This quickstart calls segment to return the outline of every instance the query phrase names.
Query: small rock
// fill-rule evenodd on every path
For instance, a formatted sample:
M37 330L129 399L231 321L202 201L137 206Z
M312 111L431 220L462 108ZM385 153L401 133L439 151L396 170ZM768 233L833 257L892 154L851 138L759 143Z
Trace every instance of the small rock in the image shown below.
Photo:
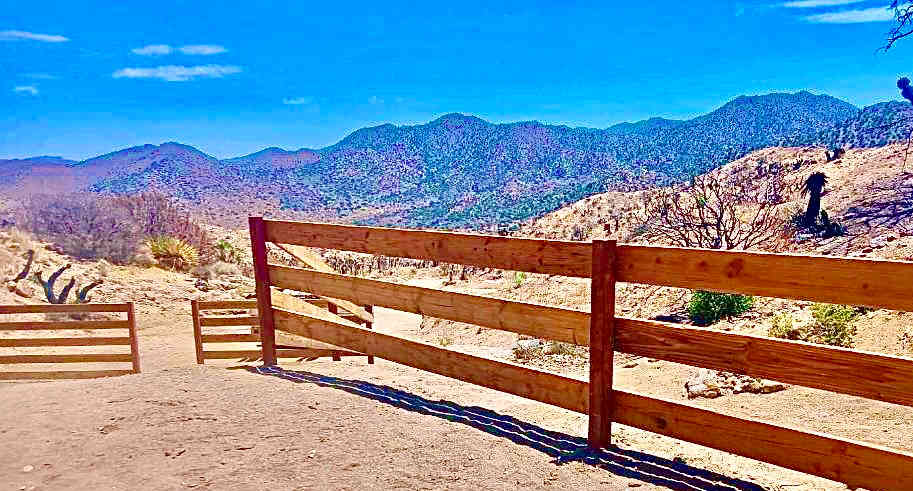
M32 472L34 470L34 466L32 465L27 465L22 468L22 470L25 474L26 473Z
M542 343L539 339L525 339L521 340L518 340L515 345L515 349L522 349L526 350L535 349L539 348Z
M633 368L638 366L638 363L636 362L629 362L622 367L625 368Z
M312 450L308 453L307 458L309 458L313 459L316 455L316 449Z

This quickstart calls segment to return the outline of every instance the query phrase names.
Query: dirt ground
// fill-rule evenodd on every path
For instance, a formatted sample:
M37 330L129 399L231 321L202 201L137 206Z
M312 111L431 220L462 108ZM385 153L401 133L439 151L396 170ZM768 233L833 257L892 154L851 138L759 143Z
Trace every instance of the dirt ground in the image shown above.
M586 416L380 360L372 366L360 358L284 364L285 371L265 371L227 361L195 366L188 306L166 310L145 304L137 306L144 373L105 380L0 383L0 489L397 489L580 489L664 488L694 490L845 489L843 485L625 427L615 429L616 450L594 454L585 453ZM777 394L733 396L697 404L734 414L764 418L907 449L913 448L909 427L913 412L894 406L793 388ZM674 364L643 361L633 368L619 368L619 386L669 398L681 397ZM419 316L378 308L377 329L422 340ZM448 348L505 358L511 350L456 343Z

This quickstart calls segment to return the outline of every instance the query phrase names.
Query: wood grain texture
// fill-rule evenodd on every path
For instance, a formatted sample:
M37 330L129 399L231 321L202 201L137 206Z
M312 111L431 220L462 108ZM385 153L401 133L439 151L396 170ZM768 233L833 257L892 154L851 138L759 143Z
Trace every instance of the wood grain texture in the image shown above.
M913 406L913 359L799 342L736 334L708 329L636 319L616 318L615 347L617 351L701 367L726 371L899 404Z
M217 327L240 326L260 326L260 320L258 316L250 316L234 317L224 316L222 317L200 317L200 325L203 327Z
M436 261L520 271L582 277L590 277L591 253L589 243L535 239L525 239L435 231L425 231L270 220L266 222L267 240L274 243L289 244Z
M344 325L274 308L274 317L278 327L282 330L342 347L358 352L366 352L378 357L431 372L568 409L586 412L585 408L588 395L587 382L518 365L452 351L428 344L407 340L359 327Z
M42 347L65 346L99 346L122 345L130 345L130 337L72 337L68 338L14 338L0 339L0 347Z
M288 244L277 244L275 245L296 259L308 268L318 271L325 272L335 272L335 270L310 248L298 245ZM373 322L373 315L361 306L350 301L328 297L321 297L326 301L353 314L353 315L366 322Z
M366 356L364 354L342 350L335 350L315 348L298 348L294 349L277 349L277 358L298 358L313 359L330 356L334 353L338 353L341 356ZM228 359L251 360L258 360L262 359L262 352L259 350L208 350L204 352L204 359Z
M0 305L0 314L16 314L39 313L75 313L98 312L110 313L115 312L127 312L128 304L68 304L64 305L52 304L42 304L38 305Z
M617 281L658 285L833 303L841 303L891 309L913 311L913 295L907 294L913 287L913 262L844 258L628 245L618 245L617 250ZM454 233L279 221L266 221L268 240L309 246L530 272L582 277L589 277L592 269L591 244Z
M119 362L132 362L132 357L130 353L118 354L87 354L47 355L43 355L37 354L31 355L4 355L0 356L0 364L50 363L96 363Z
M134 304L132 302L128 303L127 316L127 321L129 325L129 335L131 350L131 359L134 373L140 373L141 371L140 354L138 344L138 338Z
M284 288L299 289L374 305L445 319L581 345L587 345L589 341L589 313L574 310L406 285L342 275L274 265L270 265L270 273L273 283Z
M203 356L203 348L202 329L200 321L200 302L195 300L191 301L192 317L195 351L196 360L197 364L204 364L205 359Z
M29 371L7 372L0 372L0 380L52 380L75 379L88 379L127 375L135 373L131 370L74 370L72 371Z
M862 487L869 489L908 491L913 489L913 455L867 444L825 435L785 428L775 424L729 416L677 403L615 390L613 420L618 423L781 466L845 483L851 488Z
M100 321L33 321L11 322L0 323L0 331L17 331L40 330L85 330L108 329L129 329L129 322L122 320L104 320Z
M257 334L201 334L201 343L216 343L239 342L260 342L260 336Z
M593 274L591 282L591 300L592 310L590 326L590 359L588 444L591 449L607 448L611 443L613 378L614 370L613 356L614 352L615 284L614 264L616 245L615 241L594 241L592 250L593 256Z
M762 253L624 245L618 248L618 281L659 285L773 297L866 306L899 310L913 311L913 266L911 262Z
M258 315L260 319L260 329L262 348L262 356L264 365L269 366L276 364L275 335L275 326L272 314L271 284L268 269L268 253L266 241L266 226L262 217L249 217L249 228L252 247L252 256L255 280Z
M253 309L257 308L257 300L231 300L229 301L199 301L197 302L201 311L206 310L230 310Z

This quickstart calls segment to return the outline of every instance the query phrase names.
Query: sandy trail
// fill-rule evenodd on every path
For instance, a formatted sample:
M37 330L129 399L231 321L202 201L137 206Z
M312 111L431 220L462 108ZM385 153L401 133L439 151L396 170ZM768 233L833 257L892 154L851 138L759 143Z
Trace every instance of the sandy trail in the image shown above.
M227 361L199 367L195 364L189 303L167 311L151 305L137 305L144 374L107 379L0 384L0 489L464 489L625 489L629 487L701 490L846 489L841 485L629 428L618 427L615 434L619 449L583 457L586 416L380 360L368 366L363 358L284 364L288 372L261 373ZM667 373L660 374L655 363L620 373L621 386L665 396L676 389ZM787 395L764 398L733 397L699 404L751 416L781 411ZM376 328L391 334L421 340L419 315L378 308ZM882 416L888 422L904 421L908 416L888 406ZM455 345L451 349L490 354L491 348ZM789 420L803 423L815 415ZM848 410L850 421L858 415Z

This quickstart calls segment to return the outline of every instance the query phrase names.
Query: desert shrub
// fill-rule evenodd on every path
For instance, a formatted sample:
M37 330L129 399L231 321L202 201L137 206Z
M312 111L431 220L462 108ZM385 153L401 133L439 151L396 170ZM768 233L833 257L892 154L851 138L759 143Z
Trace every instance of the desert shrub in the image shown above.
M522 285L526 278L526 276L525 272L514 272L513 281L513 287L514 289L518 288Z
M52 243L65 254L84 259L105 259L118 263L126 262L134 253L141 239L140 229L129 214L121 207L111 206L98 196L87 194L70 194L66 195L34 195L21 208L21 216L17 221L25 228L42 239Z
M812 308L812 313L815 323L811 326L807 340L815 343L846 347L853 347L853 337L856 333L856 328L852 324L858 314L855 308L851 306L828 304L815 304Z
M768 334L772 337L845 347L852 347L856 329L852 324L858 315L857 309L851 306L827 304L815 304L812 308L813 323L798 327L794 326L794 319L788 314L780 314L773 319Z
M133 260L141 264L149 264L149 256L136 258L144 253L139 249L144 240L153 237L172 237L192 246L205 263L215 256L209 236L201 227L194 223L189 215L170 199L160 193L148 193L126 196L113 196L90 193L74 193L62 195L34 195L20 207L17 213L17 223L40 238L52 243L63 253L82 259L104 259L114 263L125 263Z
M768 332L768 336L779 338L793 340L803 340L806 332L802 329L796 327L792 316L786 313L775 316L772 320L771 326Z
M567 343L557 341L553 340L549 340L543 352L548 355L571 355L575 354L575 350L574 345Z
M534 340L520 340L511 350L516 360L531 360L542 357L542 344Z
M243 261L241 251L225 239L221 239L215 243L214 247L218 261L225 263L237 264Z
M121 195L109 198L114 206L124 209L140 227L143 238L156 237L172 237L180 240L194 247L198 251L203 262L209 262L215 259L215 251L211 237L204 229L194 222L190 214L181 208L174 200L163 194L156 192L148 192L134 195Z
M843 236L847 234L847 227L840 223L831 219L826 211L821 210L818 219L813 224L807 224L804 213L800 212L795 215L792 220L793 227L797 230L812 234L817 237L822 238L829 238Z
M185 271L199 264L199 253L192 245L180 239L173 237L161 236L163 237L154 237L146 240L145 244L149 249L160 265L170 268L174 270Z
M725 317L739 315L751 309L753 302L753 298L749 296L701 291L694 291L688 307L689 316L696 325L710 325Z

